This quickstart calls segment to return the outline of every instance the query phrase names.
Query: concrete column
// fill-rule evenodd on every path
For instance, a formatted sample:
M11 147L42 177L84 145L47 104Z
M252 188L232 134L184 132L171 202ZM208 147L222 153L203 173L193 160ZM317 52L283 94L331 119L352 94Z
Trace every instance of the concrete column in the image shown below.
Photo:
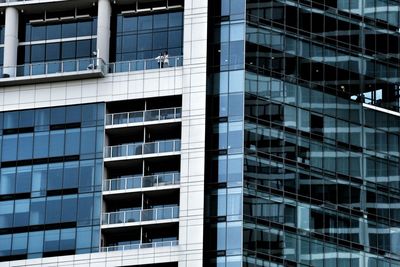
M103 59L107 64L109 61L110 39L110 30L111 10L112 12L110 1L108 0L98 0L98 7L97 30L97 57Z
M4 74L9 74L11 78L16 76L17 54L19 41L18 36L19 15L18 10L14 7L7 7L5 11L5 25L4 48L4 60L3 64L4 68Z

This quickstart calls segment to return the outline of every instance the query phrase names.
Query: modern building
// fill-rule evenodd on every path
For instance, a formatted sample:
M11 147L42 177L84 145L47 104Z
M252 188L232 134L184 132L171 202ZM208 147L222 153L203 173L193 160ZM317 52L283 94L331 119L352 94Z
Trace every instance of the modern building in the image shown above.
M399 1L341 0L29 0L21 1L2 0L0 6L0 266L30 266L261 267L289 266L346 267L400 267L400 5Z

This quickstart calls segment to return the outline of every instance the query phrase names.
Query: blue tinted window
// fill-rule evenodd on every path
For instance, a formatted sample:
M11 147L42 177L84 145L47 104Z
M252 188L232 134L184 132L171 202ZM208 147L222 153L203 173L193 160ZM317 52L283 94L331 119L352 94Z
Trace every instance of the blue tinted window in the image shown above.
M64 130L58 130L56 131L51 131L50 134L50 144L49 151L50 157L61 156L64 154Z
M46 205L46 198L34 198L31 200L30 215L30 225L38 225L43 224L45 223Z
M31 133L27 133L25 134L21 134L19 135L18 146L18 160L31 159L33 151L32 152L33 146L33 134Z
M90 57L92 53L91 48L91 41L89 40L83 40L81 41L77 41L77 44L76 57L81 58L86 57Z
M78 31L77 36L85 36L92 35L92 22L90 21L80 21L82 22L78 22Z
M15 176L16 168L14 167L10 168L1 168L0 187L0 194L5 195L9 194L13 194L15 191Z
M76 221L77 211L77 195L66 195L68 196L64 196L62 202L62 207L61 222L69 222Z
M138 30L147 30L152 29L152 16L142 16L138 18Z
M75 37L76 37L76 23L66 23L62 25L62 38Z
M24 167L19 167L17 168L16 183L16 193L19 193L30 192L31 188L31 178L32 174L31 169L33 167L29 166L22 166Z
M122 27L123 32L125 32L136 31L138 26L137 23L137 17L121 17L123 22Z
M47 164L42 164L44 165L37 165L33 166L32 181L32 187L31 189L33 193L33 195L38 196L44 195L47 187Z
M27 249L27 237L28 237L27 233L22 233L18 234L14 234L13 236L12 243L12 253L13 255L22 254L26 253Z
M30 214L29 209L30 202L29 199L25 199L27 200L17 200L15 201L14 220L13 226L16 227L26 226L29 225L29 218Z
M42 231L38 231L40 232L31 232L29 233L28 248L28 253L39 253L43 251L44 236L44 232Z
M93 194L81 194L80 196L79 194L78 205L78 210L77 217L78 225L90 225L92 222L93 202Z
M170 13L169 16L169 27L183 26L182 25L183 21L183 17L181 12L177 13Z
M80 166L79 181L79 185L80 191L86 192L91 190L91 188L94 183L94 177L95 173L94 162L93 160L88 160L84 161L81 161Z
M51 230L45 232L44 247L44 251L46 252L51 251L55 251L59 249L60 234L60 230Z
M35 111L35 125L39 126L40 125L49 125L50 114L50 110L48 109L39 109Z
M52 108L51 111L51 123L52 125L57 124L63 124L65 123L65 119L66 113L65 107L58 107L56 108Z
M153 16L153 26L155 29L158 28L164 28L168 27L168 14L158 14Z
M81 131L81 154L95 153L95 147L96 135L95 128L82 128Z
M91 244L91 235L92 231L91 227L82 227L77 229L77 244L76 242L77 249L88 248L90 248Z
M17 135L5 135L7 136L3 136L2 155L2 161L15 161L17 158Z
M46 209L46 224L49 224L56 223L60 222L61 212L61 197L59 196L55 197L51 197L47 198Z
M60 43L54 43L50 44L47 44L46 47L46 61L55 61L59 60L60 56Z
M27 127L32 127L34 124L34 112L29 111L31 110L26 110L24 111L20 111L19 118L19 126L20 128Z
M75 155L79 154L80 148L80 129L68 129L67 131L66 129L65 144L65 155Z
M71 107L66 107L66 123L70 123L79 122L81 121L81 107L79 106L69 106Z
M148 33L150 34L142 34L138 35L138 45L137 49L138 51L149 50L152 46L152 34Z
M63 229L61 230L60 243L60 250L71 250L75 248L75 233L76 233L75 229Z
M6 256L11 254L11 249L12 235L10 234L6 235L0 235L0 256Z
M66 162L64 165L64 173L63 184L63 188L74 188L78 187L79 167L79 162Z
M54 164L49 164L48 175L48 181L47 190L51 190L60 189L62 188L63 168L63 163L58 163Z
M18 128L19 117L19 113L17 112L8 112L4 113L4 129L9 129Z
M36 132L34 136L34 148L33 152L34 154L34 158L44 158L48 157L49 141L49 133L47 132Z
M47 25L47 38L45 39L60 39L61 37L61 25L59 24L55 24L51 25Z
M62 59L71 59L75 58L76 50L76 43L74 42L63 42L62 45Z
M82 106L82 122L91 122L96 120L97 106L94 104L89 104L91 105L86 105ZM85 125L87 125L86 123Z
M31 26L31 41L44 40L46 36L46 26L42 25L38 26Z
M41 62L45 61L45 46L44 44L41 44L37 45L32 45L31 48L31 62Z
M3 201L5 202L0 202L0 228L8 228L12 227L13 223L14 202L15 201Z

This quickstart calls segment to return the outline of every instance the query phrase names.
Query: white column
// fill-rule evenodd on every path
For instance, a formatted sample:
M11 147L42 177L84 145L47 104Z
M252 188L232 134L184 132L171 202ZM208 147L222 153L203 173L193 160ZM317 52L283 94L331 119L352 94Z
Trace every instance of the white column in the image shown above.
M107 64L109 61L110 38L110 30L111 10L112 12L110 1L108 0L98 0L98 7L97 30L97 57L103 59Z
M5 26L4 49L4 59L3 63L4 69L3 73L8 74L12 77L16 77L17 54L19 41L18 40L18 31L19 17L18 10L14 7L7 7L5 11Z

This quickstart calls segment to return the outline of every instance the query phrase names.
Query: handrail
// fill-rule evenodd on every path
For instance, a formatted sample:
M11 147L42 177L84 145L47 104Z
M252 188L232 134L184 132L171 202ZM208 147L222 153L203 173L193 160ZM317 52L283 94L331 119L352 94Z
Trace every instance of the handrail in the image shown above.
M127 190L130 189L141 188L154 187L179 184L180 180L180 172L174 173L167 173L155 175L141 176L134 176L119 178L108 179L104 181L103 191Z
M167 108L147 110L127 112L116 113L106 114L106 125L118 125L122 124L142 122L149 121L156 121L181 118L181 113L182 107L173 107L171 108Z
M178 246L179 242L178 240L173 240L171 241L163 241L148 243L133 244L123 245L111 246L105 247L101 247L100 251L103 252L121 251L137 249L159 247L169 247Z
M113 146L108 146L105 148L104 155L105 158L123 157L128 156L143 155L148 154L159 153L172 152L176 152L180 151L181 147L181 140L177 139L175 140L166 140L154 142L144 143L135 143L125 144Z
M42 62L32 63L14 66L2 66L2 74L1 78L10 78L14 73L16 77L33 76L39 75L58 74L73 72L86 71L90 71L94 72L99 70L105 74L107 69L104 60L100 58L77 58L79 59Z
M156 69L175 67L183 66L183 56L172 56L168 58L168 64L161 64L160 59L154 58L147 59L143 59L128 61L123 61L111 63L108 64L108 72L110 73L129 72L141 70Z
M102 225L123 224L137 222L151 221L155 221L171 219L179 218L179 206L169 207L149 209L133 210L122 211L112 212L103 213L102 218Z

